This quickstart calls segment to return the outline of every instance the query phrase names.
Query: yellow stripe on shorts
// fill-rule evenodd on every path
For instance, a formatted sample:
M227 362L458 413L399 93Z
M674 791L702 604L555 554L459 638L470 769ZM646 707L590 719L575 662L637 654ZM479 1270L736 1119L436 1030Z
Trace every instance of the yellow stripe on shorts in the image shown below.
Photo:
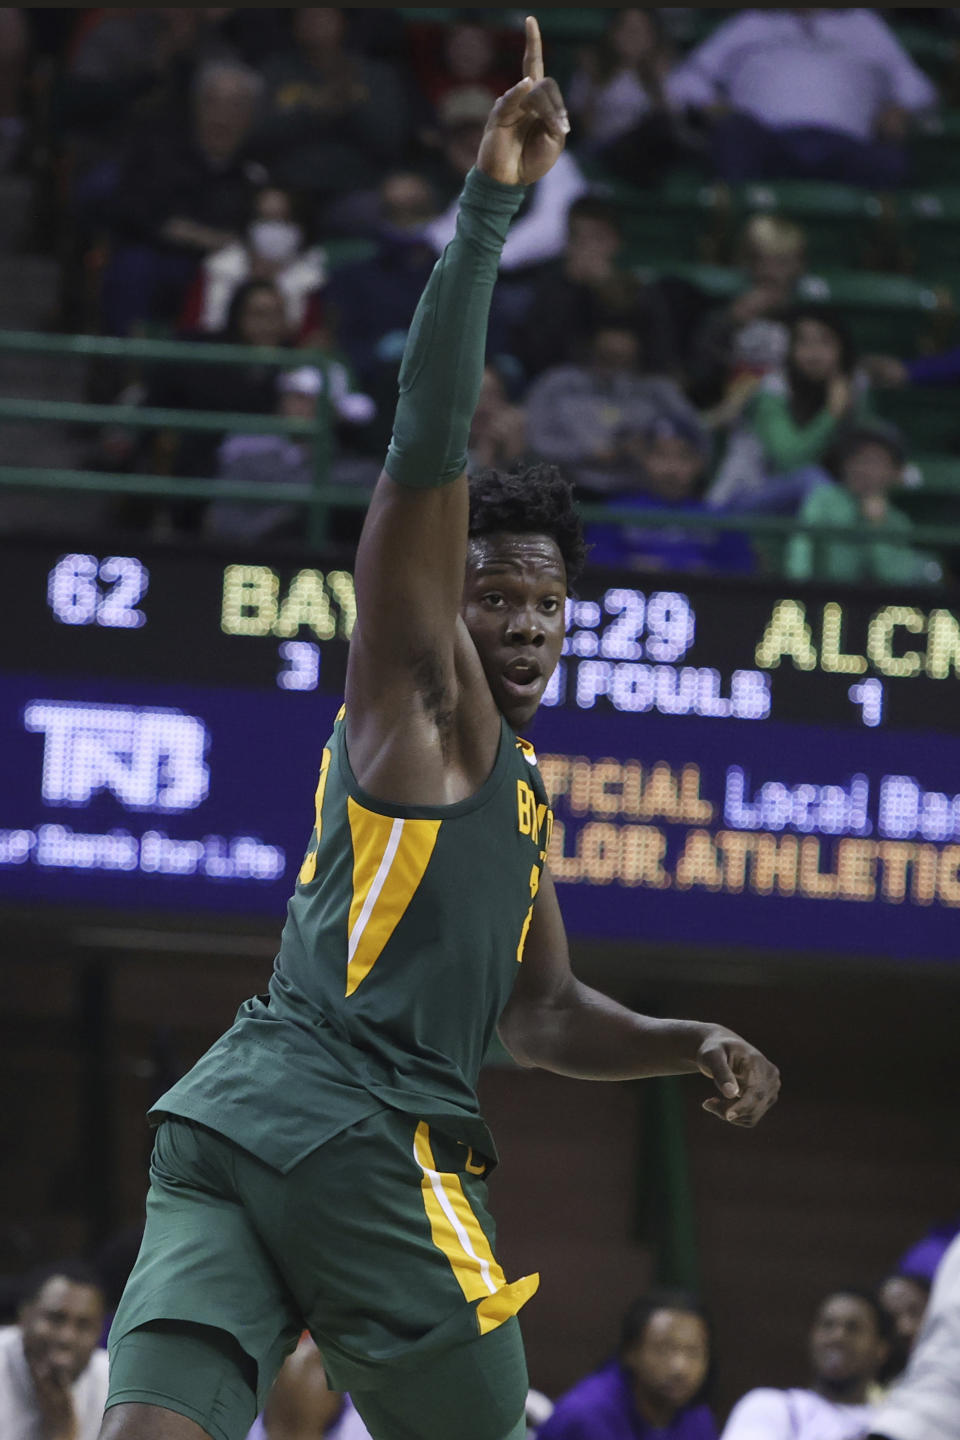
M438 1171L430 1142L428 1123L420 1122L415 1133L413 1153L422 1174L421 1187L433 1242L447 1259L465 1299L469 1302L480 1300L477 1310L478 1327L481 1335L497 1327L514 1314L537 1289L540 1276L533 1275L509 1284L493 1253L486 1235L470 1205L457 1173Z

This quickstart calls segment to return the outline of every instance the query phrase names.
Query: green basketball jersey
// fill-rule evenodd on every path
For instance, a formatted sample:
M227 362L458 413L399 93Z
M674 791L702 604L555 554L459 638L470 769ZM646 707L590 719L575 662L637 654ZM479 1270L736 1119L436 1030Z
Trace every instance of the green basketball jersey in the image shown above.
M492 773L478 792L462 802L442 807L390 805L366 795L349 767L342 710L323 754L315 800L315 825L292 898L268 993L245 1002L231 1028L180 1082L158 1101L150 1114L173 1113L213 1128L277 1169L288 1170L321 1143L386 1105L410 1113L495 1158L492 1142L480 1118L475 1089L481 1063L516 977L550 836L552 817L532 747L502 721L499 747Z

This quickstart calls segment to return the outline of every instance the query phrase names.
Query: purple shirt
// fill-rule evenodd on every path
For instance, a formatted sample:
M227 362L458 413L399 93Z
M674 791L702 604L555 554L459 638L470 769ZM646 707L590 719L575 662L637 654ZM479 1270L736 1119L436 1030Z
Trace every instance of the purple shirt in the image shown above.
M537 1440L717 1440L718 1432L710 1409L705 1405L690 1406L678 1412L665 1428L653 1427L639 1416L634 1405L629 1376L618 1361L613 1361L601 1370L587 1377L560 1399L550 1417L537 1433Z

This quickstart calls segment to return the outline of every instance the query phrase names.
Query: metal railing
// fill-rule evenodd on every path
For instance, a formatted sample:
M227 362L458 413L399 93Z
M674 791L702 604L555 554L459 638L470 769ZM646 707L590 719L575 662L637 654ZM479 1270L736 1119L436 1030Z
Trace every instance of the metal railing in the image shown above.
M225 499L267 503L286 502L304 505L308 516L307 537L312 546L323 543L332 507L365 508L370 496L362 487L330 483L333 448L329 380L331 360L323 352L168 340L59 335L0 330L0 352L85 356L165 363L263 365L289 369L308 364L322 371L325 382L314 419L292 419L269 414L182 410L156 407L49 400L0 398L0 421L103 425L142 429L304 436L312 442L313 474L312 483L231 481L223 479L0 465L0 487L119 494L174 499ZM878 532L804 523L787 516L733 515L715 511L641 510L626 504L584 503L580 508L585 521L699 533L740 532L756 538L784 538L803 532L818 540L840 539L854 545L874 543ZM898 539L908 544L960 551L960 525L916 525Z

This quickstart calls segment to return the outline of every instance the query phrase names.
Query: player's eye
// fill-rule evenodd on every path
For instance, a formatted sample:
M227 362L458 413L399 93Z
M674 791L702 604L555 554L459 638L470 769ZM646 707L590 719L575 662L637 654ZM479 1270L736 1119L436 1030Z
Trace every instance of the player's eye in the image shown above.
M505 603L503 595L499 592L489 592L483 596L483 603L492 608L498 608Z
M559 608L559 600L554 596L547 596L542 602L542 606L548 614L555 614Z

